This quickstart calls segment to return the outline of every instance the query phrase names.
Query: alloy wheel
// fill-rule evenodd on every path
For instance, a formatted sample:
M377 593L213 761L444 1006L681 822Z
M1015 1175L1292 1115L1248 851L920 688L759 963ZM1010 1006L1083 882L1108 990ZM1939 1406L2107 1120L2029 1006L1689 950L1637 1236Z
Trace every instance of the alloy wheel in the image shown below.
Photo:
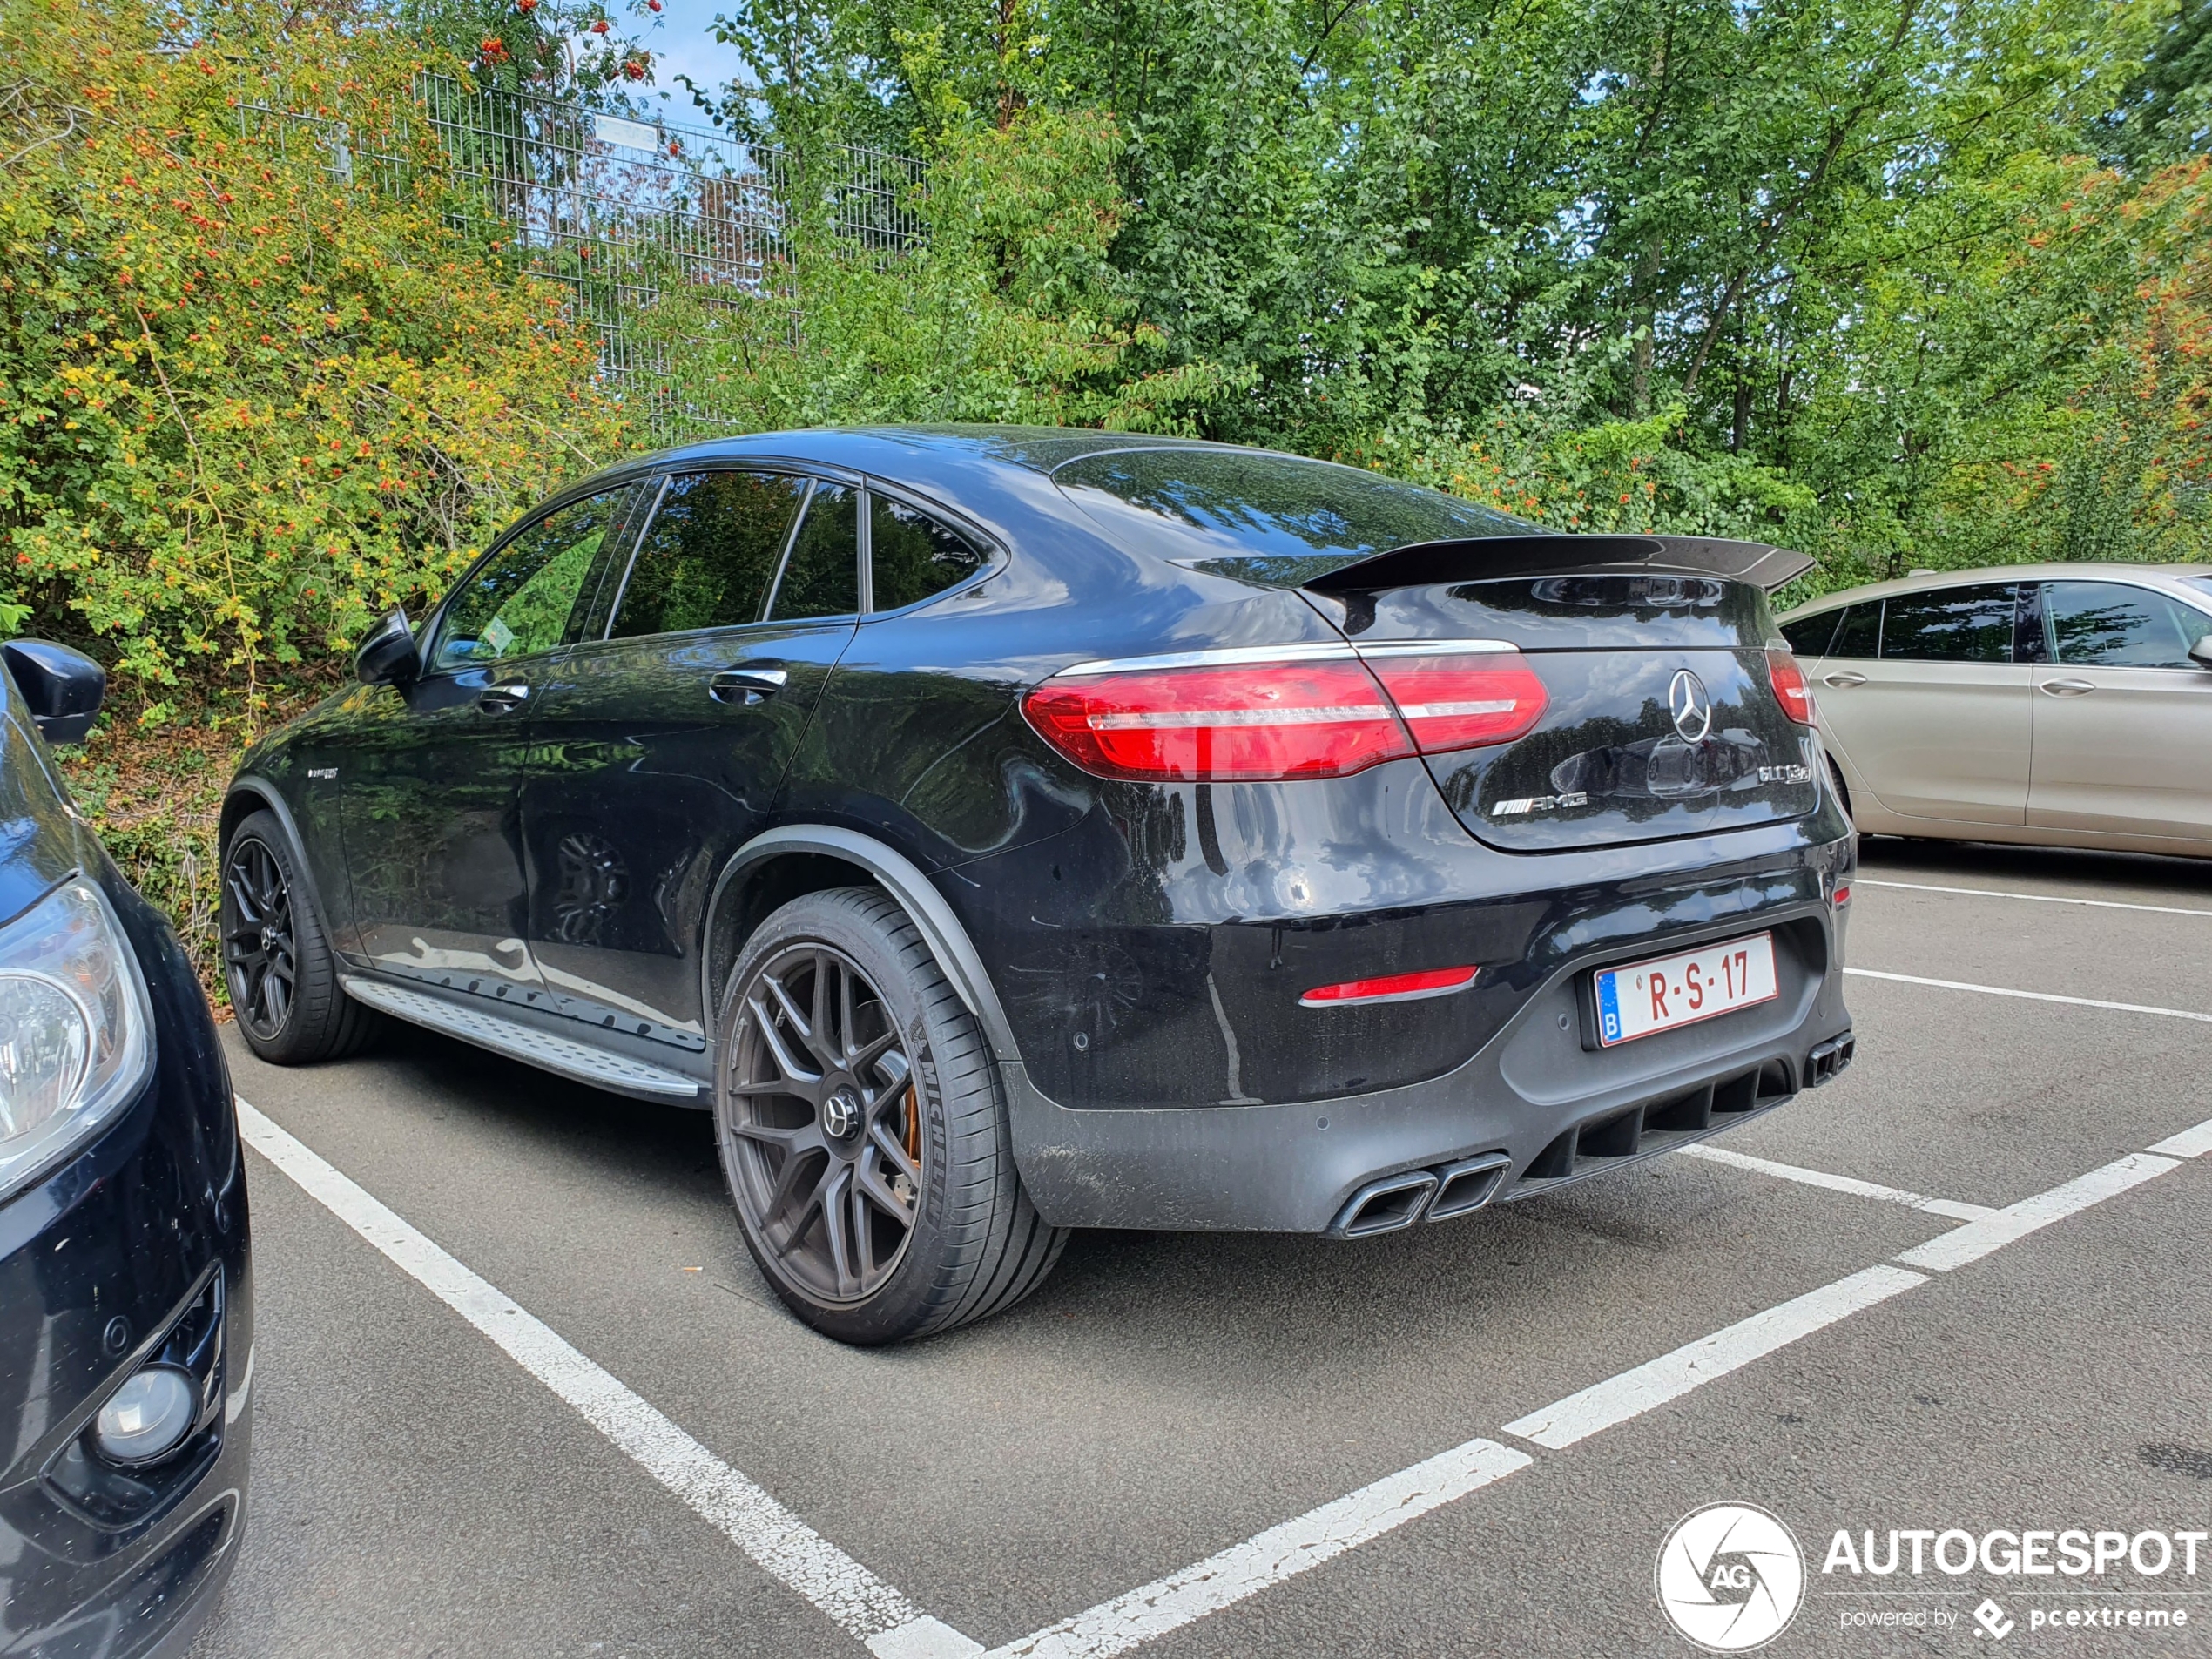
M272 1042L280 1035L290 1014L296 991L297 961L291 900L284 874L273 849L258 840L242 839L233 851L226 873L225 894L229 912L224 931L224 954L233 1007L254 1036Z
M921 1116L913 1064L886 1001L853 960L826 944L805 943L779 953L764 963L743 991L726 1085L732 1185L746 1222L776 1270L806 1297L825 1303L853 1303L872 1295L896 1269L913 1235L923 1187Z

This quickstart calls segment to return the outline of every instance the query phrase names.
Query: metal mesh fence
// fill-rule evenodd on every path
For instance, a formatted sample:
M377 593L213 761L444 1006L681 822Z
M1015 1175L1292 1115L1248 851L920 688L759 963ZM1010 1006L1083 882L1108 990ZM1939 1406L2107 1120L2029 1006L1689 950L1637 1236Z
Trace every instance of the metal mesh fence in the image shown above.
M532 273L568 287L573 313L597 333L602 374L656 437L672 440L699 423L670 382L664 348L637 327L639 315L675 288L707 303L738 303L779 287L794 226L806 215L866 256L893 255L918 241L921 227L908 203L921 171L913 158L860 146L827 144L804 154L745 142L714 129L588 109L567 100L476 89L443 76L418 76L414 111L435 138L451 176L509 226ZM357 146L344 120L276 105L265 96L240 100L240 122L260 141L286 148L305 140L322 146L333 172L395 188L404 185L405 157Z

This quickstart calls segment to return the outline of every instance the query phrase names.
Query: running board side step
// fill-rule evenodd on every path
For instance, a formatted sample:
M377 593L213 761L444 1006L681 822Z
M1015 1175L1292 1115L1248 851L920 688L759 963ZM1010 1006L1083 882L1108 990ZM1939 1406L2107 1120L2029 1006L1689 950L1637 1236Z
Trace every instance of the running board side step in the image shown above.
M703 1085L682 1073L574 1040L514 1023L497 1015L376 980L341 974L341 985L346 994L367 1007L564 1076L623 1093L695 1103Z

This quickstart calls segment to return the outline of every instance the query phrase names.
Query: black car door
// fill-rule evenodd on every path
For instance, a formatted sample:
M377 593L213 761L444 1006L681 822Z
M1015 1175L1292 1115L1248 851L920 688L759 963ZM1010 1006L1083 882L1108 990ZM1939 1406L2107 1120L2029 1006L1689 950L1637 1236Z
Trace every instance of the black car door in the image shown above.
M663 482L627 573L608 585L608 623L550 663L533 698L530 752L521 797L529 855L530 948L556 1008L596 1025L698 1050L705 1045L696 947L714 875L733 850L763 827L823 683L853 636L859 610L857 483L758 466L672 473Z
M487 998L544 1004L543 984L525 944L527 887L516 806L533 692L550 658L579 624L620 544L635 489L628 486L565 504L527 523L482 559L458 584L426 630L425 670L410 686L363 688L347 721L337 782L354 911L349 948L382 971Z

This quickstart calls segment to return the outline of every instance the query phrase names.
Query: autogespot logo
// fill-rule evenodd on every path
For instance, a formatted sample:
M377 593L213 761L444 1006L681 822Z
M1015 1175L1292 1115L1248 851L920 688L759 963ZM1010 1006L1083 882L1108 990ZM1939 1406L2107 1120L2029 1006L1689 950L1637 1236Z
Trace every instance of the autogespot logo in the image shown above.
M1693 1512L1676 1523L1660 1549L1656 1576L1658 1602L1678 1632L1698 1647L1720 1654L1749 1651L1770 1642L1787 1628L1801 1604L1804 1578L1804 1557L1795 1536L1780 1519L1755 1506L1717 1502Z

